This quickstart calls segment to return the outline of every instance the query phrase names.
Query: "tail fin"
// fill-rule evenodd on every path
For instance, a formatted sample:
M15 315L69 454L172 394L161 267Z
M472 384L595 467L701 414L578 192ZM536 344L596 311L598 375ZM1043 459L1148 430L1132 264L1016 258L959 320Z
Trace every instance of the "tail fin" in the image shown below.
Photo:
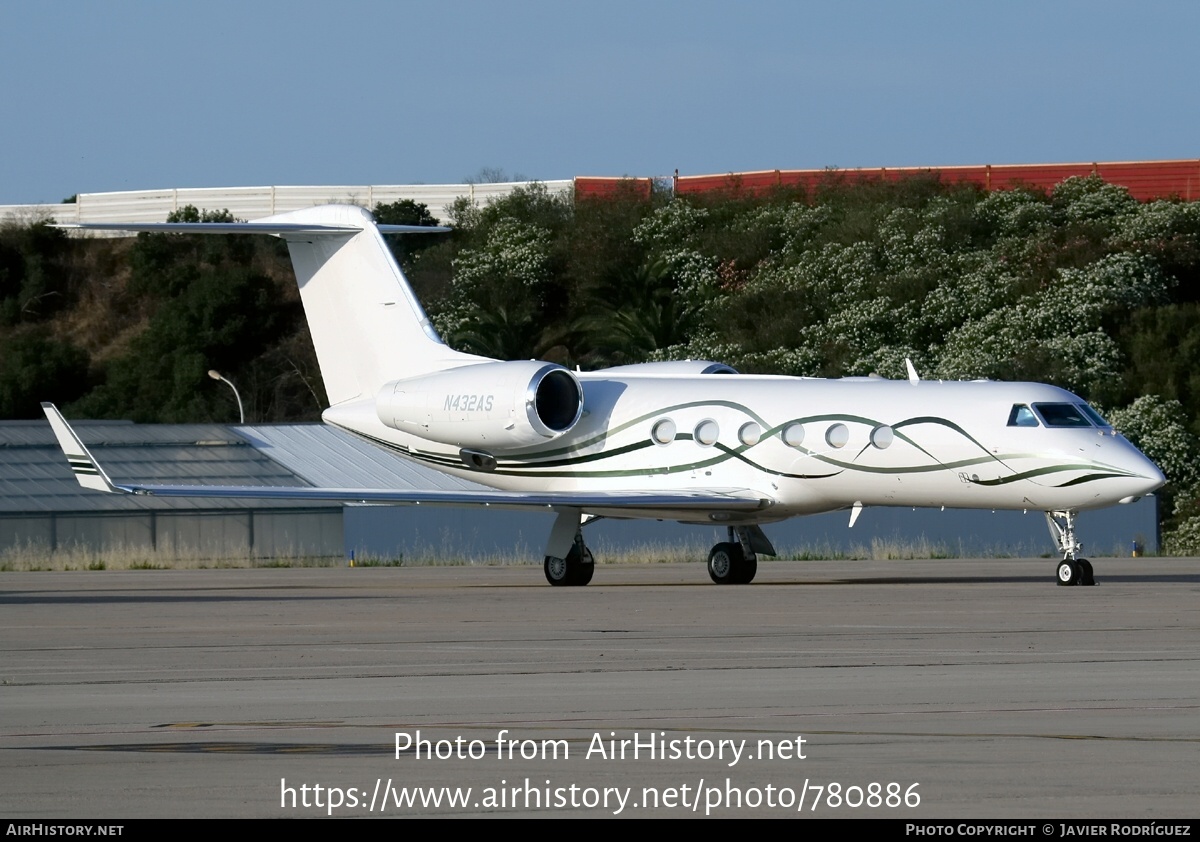
M286 239L331 406L360 397L372 397L385 382L482 361L480 357L457 352L444 344L414 294L370 214L362 208L347 205L316 207L255 221L259 223L306 223L358 229L352 232L279 234Z
M269 233L286 239L331 407L361 397L372 397L385 382L484 361L481 357L454 351L441 340L380 233L428 231L414 226L377 226L368 210L352 205L318 206L243 223L81 223L58 225L62 228L218 234L239 233Z

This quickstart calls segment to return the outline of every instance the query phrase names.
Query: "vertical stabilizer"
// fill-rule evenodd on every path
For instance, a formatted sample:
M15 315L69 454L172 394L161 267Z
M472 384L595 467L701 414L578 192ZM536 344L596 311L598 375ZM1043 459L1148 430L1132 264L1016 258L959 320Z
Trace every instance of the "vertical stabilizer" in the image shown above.
M315 207L254 221L259 224L297 224L301 231L278 233L287 241L308 322L331 407L358 398L372 397L388 381L484 361L479 357L454 351L441 341L369 213L358 206L340 205ZM330 226L329 232L303 226Z

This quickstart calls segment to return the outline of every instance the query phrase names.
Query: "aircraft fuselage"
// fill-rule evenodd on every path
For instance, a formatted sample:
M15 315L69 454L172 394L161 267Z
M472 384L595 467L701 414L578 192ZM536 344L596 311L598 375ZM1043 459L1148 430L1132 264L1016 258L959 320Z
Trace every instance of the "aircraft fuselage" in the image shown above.
M737 519L760 522L860 505L1052 510L1078 510L1101 507L1147 494L1163 483L1162 473L1123 437L1084 418L1082 426L1050 426L1036 414L1036 426L1009 425L1015 407L1082 406L1083 400L1057 387L1034 383L893 381L871 378L820 379L743 375L609 375L603 371L576 374L584 395L583 414L569 431L531 446L495 450L478 437L449 444L422 438L419 418L402 430L381 423L370 400L327 409L325 420L396 448L443 471L506 490L750 489L775 502L767 510ZM502 398L479 388L468 394L439 396L436 408L469 422L472 414L490 411ZM463 449L494 457L487 471L466 464Z

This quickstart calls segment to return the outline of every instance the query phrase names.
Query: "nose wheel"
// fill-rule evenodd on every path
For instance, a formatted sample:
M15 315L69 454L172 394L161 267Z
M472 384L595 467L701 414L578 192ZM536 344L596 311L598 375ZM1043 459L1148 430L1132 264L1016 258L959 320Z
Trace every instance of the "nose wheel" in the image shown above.
M1058 585L1063 586L1079 585L1088 586L1095 585L1093 569L1089 559L1079 559L1073 560L1065 559L1058 564L1056 571L1056 578Z
M1082 546L1075 538L1075 512L1067 511L1045 512L1051 534L1064 558L1056 566L1055 576L1058 586L1072 586L1076 585L1093 586L1095 582L1092 564L1086 559L1076 557Z

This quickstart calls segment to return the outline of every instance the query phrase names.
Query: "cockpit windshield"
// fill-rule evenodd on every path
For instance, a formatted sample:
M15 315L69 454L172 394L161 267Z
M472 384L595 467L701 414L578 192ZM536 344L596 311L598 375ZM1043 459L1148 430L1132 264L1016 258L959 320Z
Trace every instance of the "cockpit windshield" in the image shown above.
M1036 427L1044 425L1051 428L1090 428L1094 426L1104 430L1112 430L1111 425L1094 409L1086 403L1057 403L1013 404L1007 423L1008 427Z
M1084 413L1081 405L1065 403L1036 403L1034 408L1047 427L1057 428L1068 427L1091 427L1092 423Z
M1098 427L1105 429L1111 428L1111 425L1097 412L1089 405L1085 403L1076 404L1080 410Z

